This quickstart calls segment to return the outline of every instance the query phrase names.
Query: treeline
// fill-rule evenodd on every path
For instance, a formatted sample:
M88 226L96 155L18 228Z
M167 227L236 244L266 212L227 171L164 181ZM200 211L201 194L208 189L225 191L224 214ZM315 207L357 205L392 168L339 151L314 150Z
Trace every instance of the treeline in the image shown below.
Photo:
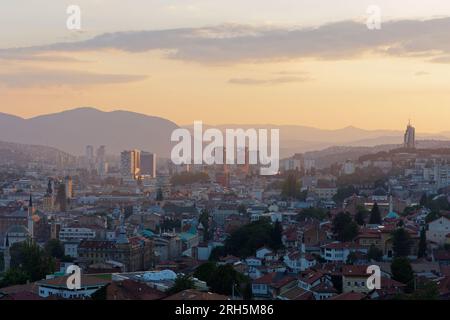
M187 185L197 183L206 183L210 181L208 174L204 172L184 172L182 173L176 174L172 176L170 181L172 185L176 186L181 185Z
M254 255L259 248L266 246L274 250L278 250L283 247L282 240L282 225L278 222L272 225L268 219L262 219L243 226L235 231L226 239L224 247L219 247L214 250L211 256L211 260L215 260L223 256L232 255L243 258Z
M51 240L42 248L34 242L28 241L14 243L10 248L10 255L11 259L10 264L10 269L3 274L3 277L0 281L0 287L4 287L9 286L23 284L27 283L28 281L33 282L44 279L47 275L55 272L56 264L56 259L70 262L72 258L64 256L64 246L57 240Z

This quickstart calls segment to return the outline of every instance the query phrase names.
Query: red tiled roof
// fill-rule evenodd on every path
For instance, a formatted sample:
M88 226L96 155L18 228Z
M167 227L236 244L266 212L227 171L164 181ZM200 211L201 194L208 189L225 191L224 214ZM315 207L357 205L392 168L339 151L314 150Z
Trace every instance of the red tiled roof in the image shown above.
M343 276L350 277L350 276L363 277L369 277L369 275L367 272L367 270L368 266L362 265L344 265L343 268L342 272Z
M6 296L1 298L0 300L14 300L18 301L19 300L23 301L38 300L43 300L40 296L34 293L27 291L23 291L21 292L17 292L10 294L6 295Z
M202 300L217 301L228 300L228 296L221 295L214 293L206 292L202 292L195 290L190 289L178 293L168 297L163 300L167 300L189 301L198 301Z
M308 284L312 284L324 276L324 274L320 272L316 271L312 271L310 272L309 272L300 276L299 279L301 281Z
M327 244L323 246L322 247L322 248L331 249L351 249L360 248L362 247L357 244L349 242L334 242L332 243Z
M83 275L81 277L81 287L89 286L106 285L110 283L111 282L110 280L106 280L102 278L97 277L93 276ZM44 280L38 281L38 285L41 286L62 287L66 288L67 286L67 280L69 276L60 276L62 277L57 277L53 279Z
M344 293L337 296L331 298L330 300L343 301L357 301L365 299L366 297L364 294L360 293L352 292L348 292L350 293Z
M118 282L114 282L107 287L107 300L159 300L165 297L167 295L162 292L156 289L150 287L145 284L140 283L132 280L125 280Z

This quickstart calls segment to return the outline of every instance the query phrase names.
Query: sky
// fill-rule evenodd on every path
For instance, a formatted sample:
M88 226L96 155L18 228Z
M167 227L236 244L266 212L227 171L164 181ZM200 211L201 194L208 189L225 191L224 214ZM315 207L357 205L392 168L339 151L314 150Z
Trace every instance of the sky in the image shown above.
M331 129L354 126L370 129L403 129L409 118L420 132L449 131L450 99L450 2L443 0L370 0L127 0L0 0L0 112L17 115L25 118L86 106L108 111L122 109L166 118L184 126L198 120L211 124L296 124ZM66 26L68 5L78 5L81 10L81 30L69 30ZM366 25L368 5L377 5L381 11L381 30L369 30Z

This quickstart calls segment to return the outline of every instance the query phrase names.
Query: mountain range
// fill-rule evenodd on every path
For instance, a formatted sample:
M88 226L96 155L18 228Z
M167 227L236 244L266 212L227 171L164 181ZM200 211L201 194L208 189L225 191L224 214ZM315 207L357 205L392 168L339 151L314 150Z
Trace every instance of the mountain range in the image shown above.
M0 140L4 141L53 147L74 155L83 155L86 145L100 146L106 145L108 154L119 154L122 150L135 148L156 153L161 157L168 157L173 144L170 140L170 136L173 130L180 127L170 120L127 111L118 111L106 112L93 108L78 108L71 110L25 119L8 114L0 113ZM320 150L335 146L362 147L370 147L393 144L401 144L403 140L403 131L387 130L367 130L354 127L350 127L334 130L327 130L298 125L288 125L258 124L259 125L219 125L214 127L224 130L226 128L253 128L280 129L280 151L282 158L298 152L304 152ZM426 140L450 140L450 132L443 132L436 134L418 133L416 138ZM212 126L204 125L205 129ZM181 126L187 128L191 126Z

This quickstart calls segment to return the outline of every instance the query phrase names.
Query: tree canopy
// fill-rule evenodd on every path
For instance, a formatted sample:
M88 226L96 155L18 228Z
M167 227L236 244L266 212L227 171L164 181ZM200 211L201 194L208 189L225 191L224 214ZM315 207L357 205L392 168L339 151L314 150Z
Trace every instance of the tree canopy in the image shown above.
M333 221L333 231L338 241L342 241L344 242L353 240L358 234L358 226L353 220L351 216L348 212L341 212L336 215Z
M414 286L413 281L414 283L414 273L409 260L407 260L409 259L404 257L400 257L398 258L394 258L391 265L392 278L395 280L407 285L408 287L408 291L412 291Z
M23 284L29 281L34 282L43 279L47 275L53 273L55 270L55 260L50 256L35 243L32 241L16 242L10 247L11 263L10 269L6 272L0 286L8 286L18 284Z
M248 299L252 296L249 290L250 279L246 276L235 270L231 264L217 266L214 262L208 262L203 264L197 268L194 274L195 277L207 283L211 291L219 294L230 295L233 293L233 288L236 295L241 295L244 299Z
M173 175L170 181L172 185L176 186L181 185L188 185L196 183L206 183L210 181L208 174L204 172L184 172L177 174Z
M225 241L225 254L231 254L240 257L247 257L255 254L256 250L263 246L267 246L275 250L280 247L279 236L280 230L275 230L276 226L271 224L268 219L263 219L243 226L233 232Z
M382 224L382 220L380 211L379 207L377 203L375 203L371 211L370 215L369 224L378 224L378 225Z
M411 238L408 232L403 228L398 228L393 234L392 236L393 240L393 246L394 256L397 257L407 257L410 255L411 247Z

